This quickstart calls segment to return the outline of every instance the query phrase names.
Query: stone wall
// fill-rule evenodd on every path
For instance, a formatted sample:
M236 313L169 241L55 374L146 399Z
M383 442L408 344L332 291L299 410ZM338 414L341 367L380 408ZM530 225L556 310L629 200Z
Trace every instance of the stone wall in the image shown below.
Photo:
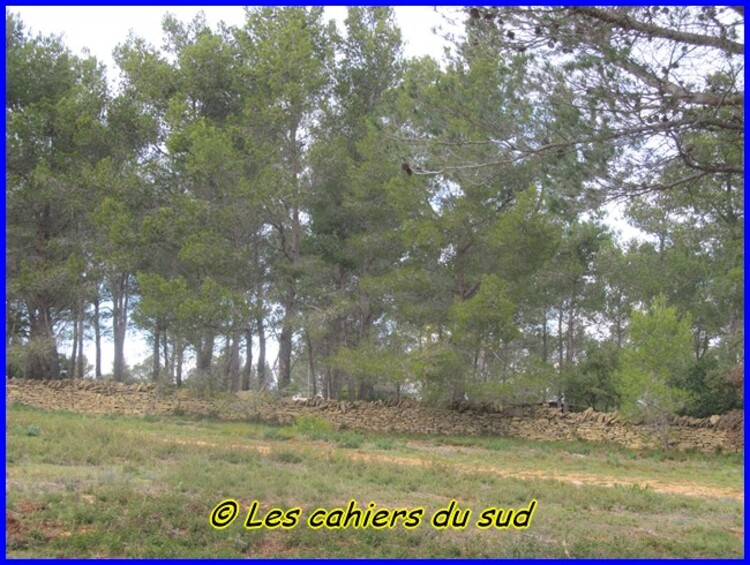
M431 409L406 399L383 402L278 399L246 392L209 398L201 398L186 390L159 391L153 384L132 385L84 380L37 381L10 379L6 386L6 401L47 409L95 413L115 413L140 416L168 414L202 415L234 420L247 420L278 424L292 424L299 415L312 414L328 420L338 429L399 433L512 436L534 440L577 439L612 442L638 449L658 446L659 442L650 427L622 422L617 413L599 413L590 409L577 413L564 413L558 409L539 406L513 407L476 410L463 406L461 410ZM685 417L673 417L670 443L679 450L693 449L706 452L718 450L741 450L743 446L743 416L741 410L727 415L700 419Z

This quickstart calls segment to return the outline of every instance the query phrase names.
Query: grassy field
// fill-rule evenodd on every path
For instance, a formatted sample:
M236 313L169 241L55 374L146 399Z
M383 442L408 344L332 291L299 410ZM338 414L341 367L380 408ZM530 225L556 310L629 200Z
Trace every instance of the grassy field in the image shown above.
M177 417L142 418L49 412L13 405L7 409L6 496L6 552L9 557L662 557L743 557L743 458L737 454L722 455L639 453L623 448L575 442L529 442L511 438L397 437L331 431L324 421L306 417L290 428ZM393 528L311 528L307 521L318 507L327 512L346 505L353 498L361 509L425 509L419 525L410 529L398 521ZM537 500L529 527L480 529L475 525L485 509L521 510L533 500ZM302 509L296 527L245 529L244 524L249 506L257 499L260 520L272 509ZM453 500L472 512L466 528L432 528L431 517ZM223 529L217 530L208 521L213 509L226 498L239 502L239 516Z

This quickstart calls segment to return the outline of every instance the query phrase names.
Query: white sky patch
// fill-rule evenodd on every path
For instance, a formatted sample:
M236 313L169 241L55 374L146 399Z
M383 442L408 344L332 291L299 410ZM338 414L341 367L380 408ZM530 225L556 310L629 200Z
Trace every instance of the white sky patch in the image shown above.
M10 12L19 14L26 27L34 33L61 35L65 44L76 56L89 53L106 65L111 77L117 71L111 54L117 45L126 42L130 31L159 49L162 45L164 36L161 26L164 15L169 12L183 22L190 22L200 11L204 12L207 24L214 30L221 21L230 26L242 27L245 20L244 6L7 6ZM445 14L455 13L456 7L438 8L423 6L394 6L395 19L401 30L405 57L417 57L428 55L440 60L446 44L442 37L433 33L433 29L445 27ZM346 6L326 7L325 19L335 19L342 30L347 11Z
M648 234L640 229L629 224L624 217L624 203L618 201L605 204L602 208L607 212L603 220L606 225L616 234L618 242L623 245L634 239L641 241L649 239Z

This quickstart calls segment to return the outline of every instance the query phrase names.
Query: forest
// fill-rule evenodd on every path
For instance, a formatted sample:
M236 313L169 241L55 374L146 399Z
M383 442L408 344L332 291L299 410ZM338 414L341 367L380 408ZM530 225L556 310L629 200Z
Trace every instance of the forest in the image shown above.
M6 373L7 377L134 379L123 350L130 327L148 336L152 349L145 377L154 382L213 391L272 390L280 394L367 400L407 395L429 402L563 402L575 408L634 409L651 416L670 411L704 417L742 407L744 279L744 11L742 7L457 7L450 13L465 29L442 57L407 58L391 7L351 7L343 25L325 19L323 7L247 8L245 25L209 27L200 13L190 23L165 15L161 48L131 34L114 51L120 81L113 85L95 57L73 55L59 37L29 34L20 17L6 11ZM616 207L642 237L620 237L608 217ZM102 367L102 347L114 347L113 367ZM83 343L95 343L96 359L85 359ZM278 359L266 355L269 342L278 343Z

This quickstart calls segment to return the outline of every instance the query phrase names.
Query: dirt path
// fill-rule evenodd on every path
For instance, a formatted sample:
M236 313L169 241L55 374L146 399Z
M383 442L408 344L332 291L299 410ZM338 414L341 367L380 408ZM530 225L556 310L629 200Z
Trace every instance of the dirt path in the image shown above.
M671 482L652 480L630 480L598 474L576 473L555 473L529 470L517 471L504 469L493 466L479 466L453 462L446 458L442 458L439 463L464 473L475 474L492 474L506 478L551 480L581 486L587 485L603 487L626 486L636 486L649 489L659 494L671 494L703 498L727 498L739 501L744 501L744 491L732 488L713 487L687 482ZM265 454L271 453L275 446L285 445L260 442L246 443L216 443L199 440L190 440L167 438L148 433L141 434L158 441L183 445L250 450ZM359 461L384 463L416 467L421 466L428 467L434 465L434 461L421 458L369 453L350 450L337 450L347 458ZM291 440L287 444L312 447L320 450L320 443ZM329 448L334 453L335 448Z
M464 473L483 474L492 474L506 478L554 480L560 482L582 486L586 485L606 487L623 486L638 486L642 488L647 488L655 492L665 494L674 494L704 498L729 498L740 501L744 500L744 492L736 489L704 486L699 484L682 482L678 483L650 480L628 480L602 475L579 473L552 473L541 471L511 471L490 466L479 466L469 465L447 461L440 461L445 464ZM346 456L358 460L385 462L403 465L418 466L430 466L432 462L420 459L355 452Z

